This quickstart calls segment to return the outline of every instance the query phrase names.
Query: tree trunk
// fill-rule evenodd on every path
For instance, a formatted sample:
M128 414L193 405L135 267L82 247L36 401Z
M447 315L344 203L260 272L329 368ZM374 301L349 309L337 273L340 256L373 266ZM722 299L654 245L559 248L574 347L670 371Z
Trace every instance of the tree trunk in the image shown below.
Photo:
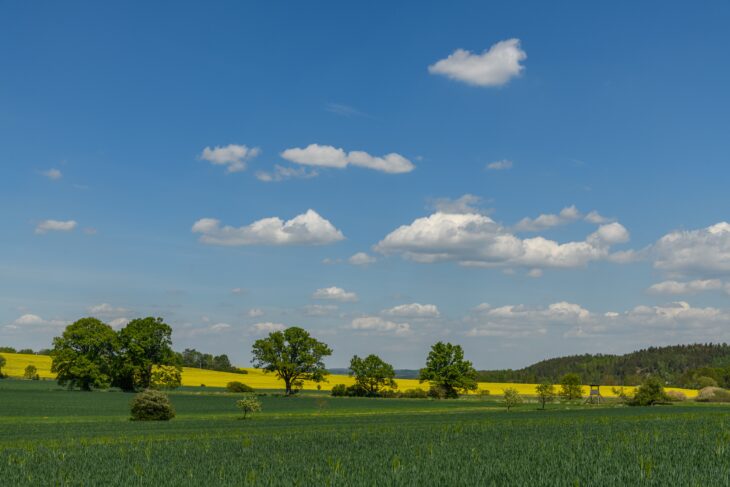
M291 379L286 377L284 378L285 384L285 395L288 396L292 394L291 383Z

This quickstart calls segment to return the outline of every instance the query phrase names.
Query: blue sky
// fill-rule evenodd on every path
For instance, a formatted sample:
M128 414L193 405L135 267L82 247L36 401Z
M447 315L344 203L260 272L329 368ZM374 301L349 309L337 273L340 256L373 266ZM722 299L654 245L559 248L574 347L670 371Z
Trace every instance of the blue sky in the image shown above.
M728 146L730 66L730 8L726 3L632 2L493 5L476 2L271 3L200 2L100 4L93 2L3 2L0 6L0 209L0 344L43 348L71 321L91 313L118 327L131 317L161 315L174 327L174 346L226 354L246 366L252 341L281 326L301 325L334 348L329 366L345 366L353 354L377 353L399 367L420 368L430 345L439 339L460 343L478 368L518 367L555 355L590 352L625 352L649 345L727 340L730 328L730 239Z

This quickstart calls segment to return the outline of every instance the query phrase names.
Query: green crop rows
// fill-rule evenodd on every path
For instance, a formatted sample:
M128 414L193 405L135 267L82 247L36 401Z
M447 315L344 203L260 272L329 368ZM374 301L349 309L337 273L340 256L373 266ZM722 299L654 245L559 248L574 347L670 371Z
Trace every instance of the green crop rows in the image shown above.
M418 400L336 399L322 395L296 398L264 397L264 412L249 421L238 420L233 395L187 391L170 395L179 415L170 423L135 423L127 420L129 396L118 392L79 393L59 390L49 382L0 381L0 475L3 485L497 485L729 485L730 481L730 408L719 406L678 405L649 408L560 408L538 412L532 404L510 413L500 410L496 402L473 400L440 401Z

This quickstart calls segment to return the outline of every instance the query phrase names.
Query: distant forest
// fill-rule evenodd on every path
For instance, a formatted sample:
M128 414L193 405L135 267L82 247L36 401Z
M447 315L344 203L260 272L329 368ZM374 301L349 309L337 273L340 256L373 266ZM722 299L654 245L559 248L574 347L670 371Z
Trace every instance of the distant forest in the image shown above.
M684 387L697 387L704 384L714 382L723 387L730 387L730 345L724 344L696 344L661 347L652 347L623 355L587 354L561 357L541 361L521 369L478 371L478 380L486 382L502 382L539 383L545 381L558 382L561 376L568 373L578 373L583 383L597 383L605 385L639 385L647 376L658 376L669 385Z

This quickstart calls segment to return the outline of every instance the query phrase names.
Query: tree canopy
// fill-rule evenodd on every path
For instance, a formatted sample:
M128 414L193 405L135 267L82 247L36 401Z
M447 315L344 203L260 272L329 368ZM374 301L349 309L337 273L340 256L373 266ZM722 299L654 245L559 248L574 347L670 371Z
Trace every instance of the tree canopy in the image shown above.
M252 347L253 363L255 367L274 373L285 382L286 395L290 395L302 386L304 380L319 382L325 380L326 371L323 358L332 354L332 350L324 343L320 342L314 338L304 329L297 327L291 327L284 330L270 333L268 337L257 340Z
M356 355L351 359L350 366L351 374L354 376L356 384L364 391L365 395L373 396L377 396L380 391L385 388L397 388L397 384L394 379L395 373L393 366L385 362L377 355L371 354L363 359Z
M464 354L461 346L448 343L438 342L432 346L428 356L425 368L421 370L419 380L422 382L429 381L432 386L443 390L445 397L457 397L460 391L476 390L477 386L476 372L470 361L464 360Z
M176 365L176 356L171 347L172 342L171 338L172 328L164 322L162 318L145 317L130 321L119 333L119 351L117 363L117 380L115 384L125 390L145 389L151 387L153 365Z
M66 328L61 336L53 339L52 363L51 371L57 374L57 380L60 385L65 385L71 388L77 387L88 392L94 388L101 388L108 387L112 380L112 362L117 344L117 336L113 329L108 325L95 318L86 317L78 320Z

